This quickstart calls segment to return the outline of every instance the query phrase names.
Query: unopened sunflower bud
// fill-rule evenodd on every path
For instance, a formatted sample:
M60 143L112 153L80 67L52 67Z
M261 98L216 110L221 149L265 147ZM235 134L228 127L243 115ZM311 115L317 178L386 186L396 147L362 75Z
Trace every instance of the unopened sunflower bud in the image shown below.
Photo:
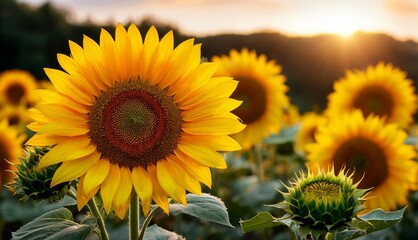
M334 175L334 169L330 171L321 171L317 174L308 171L308 175L301 173L295 181L291 182L291 186L286 186L288 193L283 193L285 210L289 213L293 215L293 219L299 221L313 229L320 229L329 230L333 227L349 222L352 218L356 217L359 212L364 209L363 203L365 200L363 197L368 190L357 189L358 182L353 185L351 175L347 176L343 169L338 175Z
M27 147L24 151L24 156L20 156L19 159L21 164L15 164L17 169L15 182L8 184L8 188L18 197L20 201L24 201L31 200L37 202L44 200L47 202L55 202L61 200L67 193L70 188L70 182L61 183L51 188L50 186L53 175L58 168L60 164L52 165L41 169L37 167L40 160L50 149L49 147Z

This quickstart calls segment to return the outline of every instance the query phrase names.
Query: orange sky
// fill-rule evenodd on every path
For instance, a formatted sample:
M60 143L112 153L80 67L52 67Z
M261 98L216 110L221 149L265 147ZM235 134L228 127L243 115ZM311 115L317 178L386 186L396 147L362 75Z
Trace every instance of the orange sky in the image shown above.
M130 20L139 20L145 17L150 16L160 21L173 24L185 33L195 35L209 35L219 33L232 32L245 33L262 30L271 30L293 35L310 35L322 33L335 33L343 35L348 35L358 30L373 32L382 32L390 34L402 39L411 39L418 40L418 0L49 0L55 5L69 9L74 21L82 21L89 19L96 23L119 22L126 23ZM38 4L47 0L19 0L17 1Z

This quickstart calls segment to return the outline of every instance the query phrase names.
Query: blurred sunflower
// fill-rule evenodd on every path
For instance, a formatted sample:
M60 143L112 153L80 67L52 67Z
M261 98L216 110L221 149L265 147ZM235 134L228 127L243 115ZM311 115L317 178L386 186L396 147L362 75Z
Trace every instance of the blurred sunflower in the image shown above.
M328 104L326 114L330 116L339 116L341 113L357 109L361 110L366 117L372 113L378 116L383 117L390 123L397 123L402 127L408 126L412 120L412 116L416 110L417 106L417 102L412 81L406 78L406 73L396 68L390 64L379 63L376 67L370 66L364 71L348 71L345 76L334 84L334 92L328 96Z
M18 157L22 152L22 145L26 137L24 134L19 134L15 128L8 125L7 120L2 120L0 123L0 184L1 188L4 184L11 182L16 175L12 172L16 170L12 163L19 163Z
M367 209L381 208L385 210L392 210L396 209L398 205L405 205L407 202L407 195L410 188L412 188L416 177L417 163L412 160L415 156L415 152L412 146L404 145L407 134L395 124L385 124L381 118L371 115L366 118L363 117L361 111L357 110L350 113L345 113L341 117L329 119L326 126L321 126L315 136L317 142L307 146L308 154L308 164L311 170L315 170L321 168L334 166L336 170L346 167L348 170L355 171L352 179L356 182L361 181L358 187L362 189L372 188L369 198L365 203Z
M326 118L322 115L314 112L307 112L302 116L301 120L300 127L296 136L295 143L295 150L298 152L302 153L306 153L306 145L312 143L316 142L315 139L315 134L317 131L319 126L323 126L326 122Z
M4 108L0 109L0 121L4 119L8 122L9 125L15 127L19 132L23 132L25 130L25 126L30 122L28 111L26 106L22 104L21 104L17 106L11 105L6 105Z
M300 118L299 110L297 106L292 104L288 104L290 105L286 107L283 109L282 119L283 117L283 127L288 127L297 124L300 120L301 116Z
M263 138L279 131L282 124L283 110L281 109L289 107L289 100L285 93L289 88L284 84L285 78L281 73L281 66L277 65L273 60L267 62L267 58L264 54L257 56L256 51L251 51L244 49L239 52L234 49L230 51L229 56L224 55L220 56L213 56L212 61L220 65L216 73L217 76L230 76L239 82L237 88L232 95L232 98L238 99L243 101L242 105L233 111L247 126L243 131L233 135L233 136L241 145L244 149L248 149L257 143L261 142Z
M28 141L29 145L56 145L40 160L39 167L44 167L62 161L52 180L51 186L78 178L77 201L79 208L83 207L87 202L99 189L105 210L108 214L112 207L120 218L124 217L129 206L132 187L139 195L144 213L148 214L152 199L168 214L168 195L182 204L186 204L186 190L197 194L201 193L200 182L211 187L211 175L209 167L226 168L225 160L218 151L232 151L242 149L229 135L240 131L245 127L231 111L240 105L240 101L229 98L237 86L237 82L228 77L213 77L217 65L211 63L200 63L200 44L195 44L193 39L186 40L174 49L173 32L169 32L160 40L156 29L151 27L143 40L138 28L132 24L127 31L120 23L116 28L115 41L108 32L102 29L100 37L100 46L88 37L84 37L82 47L70 41L71 57L58 53L58 61L66 72L53 69L45 69L46 73L56 89L36 90L42 101L31 111L34 122L27 126L38 133Z
M5 105L10 104L15 105L19 105L23 103L26 104L33 104L34 98L32 92L36 87L36 81L33 75L28 72L24 70L8 70L0 73L0 103Z

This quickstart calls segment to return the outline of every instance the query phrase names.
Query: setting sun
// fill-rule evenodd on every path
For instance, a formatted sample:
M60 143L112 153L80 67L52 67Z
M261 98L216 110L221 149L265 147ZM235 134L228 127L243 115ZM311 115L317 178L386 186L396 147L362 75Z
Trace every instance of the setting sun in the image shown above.
M300 33L312 35L326 33L337 34L344 37L348 36L355 32L360 30L364 31L375 30L379 28L378 24L375 20L380 18L377 11L372 11L373 7L371 5L365 4L361 7L344 1L333 1L326 4L312 4L303 5L289 9L288 18L292 20L288 22L288 27L286 27L286 32L298 34Z

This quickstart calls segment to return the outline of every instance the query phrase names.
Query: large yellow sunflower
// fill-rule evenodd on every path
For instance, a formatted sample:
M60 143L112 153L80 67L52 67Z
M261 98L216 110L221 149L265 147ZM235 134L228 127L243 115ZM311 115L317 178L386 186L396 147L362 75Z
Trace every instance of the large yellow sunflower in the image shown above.
M24 70L19 70L9 70L5 71L0 74L0 104L7 104L18 105L22 103L31 104L35 101L32 93L35 88L36 90L36 81L33 75L28 72Z
M306 145L312 143L316 142L315 137L315 135L317 131L319 126L325 125L326 121L326 118L321 114L320 114L313 112L307 112L302 116L299 129L295 140L295 150L298 152L302 153L306 153Z
M64 71L52 69L44 69L57 90L44 89L37 92L42 101L31 111L34 122L27 126L38 133L26 143L30 145L56 145L40 160L39 167L43 167L59 162L63 162L52 179L52 186L67 181L79 178L77 193L78 208L81 208L99 189L105 210L109 213L112 207L118 216L124 218L129 205L132 186L140 198L143 210L147 215L152 199L168 214L168 196L181 203L186 204L186 190L197 194L201 193L200 182L211 187L211 175L209 167L226 168L225 160L219 152L240 150L241 146L228 135L241 131L245 127L231 111L240 105L240 101L229 98L238 83L229 77L212 77L217 67L212 63L200 63L200 44L195 44L193 39L186 40L174 49L173 32L168 33L160 40L156 29L151 27L143 40L136 26L132 25L126 30L120 23L116 28L115 41L108 32L102 29L99 45L87 36L83 38L83 48L70 40L71 57L58 53L58 60Z
M268 61L266 56L262 54L258 56L255 51L250 51L244 48L240 53L233 48L228 56L224 55L220 56L213 56L212 61L220 65L216 73L217 76L230 76L239 81L237 89L233 93L232 97L244 101L240 107L233 111L247 126L243 131L233 135L233 136L241 145L244 149L248 149L255 144L261 142L263 138L272 133L277 133L280 129L282 121L283 108L287 108L289 104L289 100L285 93L289 88L284 84L285 80L284 76L280 74L281 70L281 66L277 65L273 60Z
M372 113L378 116L385 118L387 123L398 123L401 127L405 127L412 122L412 116L416 110L417 106L417 100L414 91L413 82L406 78L406 73L396 68L390 64L379 63L376 67L370 66L364 71L348 71L345 76L334 84L334 92L328 96L328 106L325 114L332 116L339 116L341 113L357 109L361 110L366 117Z
M22 145L27 136L18 133L18 132L15 128L8 125L7 120L2 120L0 123L0 187L7 183L11 182L15 176L13 172L17 171L12 163L19 163L18 157L22 152Z
M371 115L365 118L359 109L350 113L346 113L337 118L329 119L326 125L319 127L317 134L315 136L317 142L307 146L308 154L308 165L313 171L319 168L331 168L333 164L337 171L344 167L355 172L353 177L355 182L361 181L358 187L364 189L372 188L369 198L365 203L367 209L381 208L385 210L394 210L400 205L406 204L408 192L416 180L417 163L412 160L415 156L415 152L412 146L404 145L407 134L395 124L385 124L381 118Z

